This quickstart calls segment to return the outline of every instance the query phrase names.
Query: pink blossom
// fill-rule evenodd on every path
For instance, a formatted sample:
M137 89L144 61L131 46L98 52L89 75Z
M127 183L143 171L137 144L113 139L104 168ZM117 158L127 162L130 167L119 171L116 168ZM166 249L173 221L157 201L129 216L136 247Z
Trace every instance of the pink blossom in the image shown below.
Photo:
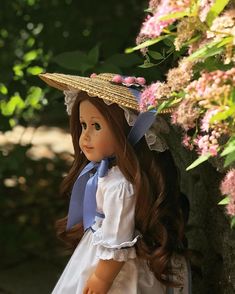
M164 21L159 20L159 15L157 14L153 16L150 16L149 14L144 22L140 32L140 35L144 35L149 37L150 38L154 38L160 36L164 28L165 28L171 24L176 20L174 19L172 19Z
M200 127L202 131L207 132L209 131L210 125L210 121L213 116L219 112L219 111L218 107L217 109L211 109L207 110L203 118L202 117L201 125Z
M171 123L173 124L177 124L178 118L178 113L177 112L173 112L171 115Z
M196 125L196 121L198 118L200 113L199 112L199 108L197 107L195 107L195 105L194 101L189 98L184 98L178 107L177 107L172 116L172 119L174 116L175 121L174 123L181 126L185 131L189 131L188 130L195 127Z
M160 83L158 82L152 84L145 89L141 95L140 109L143 110L147 109L149 105L150 106L156 106L156 100L155 95L157 88Z
M218 144L216 145L210 145L208 150L211 155L213 156L217 156L218 152L218 149L219 145Z
M213 156L215 156L219 153L218 152L219 145L217 140L213 138L213 142L210 135L209 134L205 134L207 135L201 136L199 137L197 141L197 148L198 146L197 152L201 155L205 155L209 153Z
M170 13L173 12L179 11L181 9L177 6L173 6L171 5L171 1L167 0L168 1L163 1L159 4L155 14L152 16L148 15L144 22L140 31L140 35L144 35L149 37L152 38L160 36L164 28L165 28L171 24L176 20L174 19L164 20L160 20L160 16L161 17Z
M232 169L227 173L220 186L221 193L224 195L229 195L235 202L235 168L233 169Z
M149 7L151 8L154 13L154 15L148 15L144 22L143 21L142 27L140 31L140 36L146 36L150 38L159 37L162 32L162 31L176 20L174 18L166 20L161 20L160 18L171 13L175 12L182 11L190 6L190 0L165 0L159 1L161 0L157 1L150 1Z
M206 19L208 13L211 7L214 2L214 0L203 0L199 1L200 5L199 12L199 17L202 22L204 22Z
M191 141L192 140L191 137L186 134L184 134L182 141L182 143L187 149L192 150L193 150L194 147Z
M143 111L148 109L149 106L156 107L161 99L163 98L167 98L170 93L170 89L168 85L164 83L160 82L156 82L145 88L145 89L141 95L140 105L140 109Z

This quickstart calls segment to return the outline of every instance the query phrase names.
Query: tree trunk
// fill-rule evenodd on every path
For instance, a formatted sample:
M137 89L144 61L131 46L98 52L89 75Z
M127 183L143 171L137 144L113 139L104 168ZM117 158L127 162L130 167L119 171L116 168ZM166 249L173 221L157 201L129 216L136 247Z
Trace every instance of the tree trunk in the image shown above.
M208 161L189 171L185 169L197 158L196 154L185 149L181 144L181 132L176 128L171 127L171 130L166 139L180 173L181 191L188 197L190 204L190 215L186 233L189 248L196 251L192 256L192 282L193 294L235 294L235 233L230 227L230 219L225 215L224 206L217 205L222 198L220 194L219 187L220 182L224 175L216 170ZM197 265L195 270L193 264Z

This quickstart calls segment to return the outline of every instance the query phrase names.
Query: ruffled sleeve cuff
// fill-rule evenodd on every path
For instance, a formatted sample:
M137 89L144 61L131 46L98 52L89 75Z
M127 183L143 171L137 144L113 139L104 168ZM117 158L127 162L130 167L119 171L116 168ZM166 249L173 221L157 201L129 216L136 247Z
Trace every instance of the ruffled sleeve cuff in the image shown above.
M140 236L141 235L137 235L133 240L120 243L121 244L111 244L106 240L103 239L101 230L97 230L97 231L93 233L93 245L98 247L97 248L97 256L101 259L106 260L113 259L120 262L125 261L136 258L136 252L134 246Z
M100 259L104 260L108 260L112 259L121 262L126 261L130 259L135 259L136 257L136 252L134 247L118 249L112 249L101 246L98 246L97 251L97 257Z

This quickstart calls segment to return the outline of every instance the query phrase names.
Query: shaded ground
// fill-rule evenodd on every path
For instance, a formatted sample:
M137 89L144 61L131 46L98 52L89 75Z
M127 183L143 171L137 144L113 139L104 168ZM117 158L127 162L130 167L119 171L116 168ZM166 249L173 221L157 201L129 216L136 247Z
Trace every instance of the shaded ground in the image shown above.
M55 238L54 221L67 213L68 200L59 195L59 186L63 176L70 166L72 158L72 146L69 134L62 129L53 127L25 128L18 126L11 132L0 134L0 148L1 152L0 163L0 208L1 212L0 225L0 293L17 294L42 294L50 293L68 258L64 253L62 244Z

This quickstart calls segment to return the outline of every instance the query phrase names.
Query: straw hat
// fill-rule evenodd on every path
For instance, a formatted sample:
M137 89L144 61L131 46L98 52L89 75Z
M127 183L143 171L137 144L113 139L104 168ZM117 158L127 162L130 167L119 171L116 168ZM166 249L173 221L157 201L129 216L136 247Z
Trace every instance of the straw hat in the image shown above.
M133 93L130 88L121 84L117 84L111 81L116 74L104 73L87 77L78 76L61 74L57 73L45 73L38 76L43 80L49 85L63 91L66 90L72 90L85 91L88 95L105 99L109 101L132 109L139 110L139 106L137 100L136 94L141 93L140 91L136 90L135 95Z
M60 90L65 91L85 91L89 96L101 98L125 107L139 111L139 103L140 97L143 90L143 85L139 84L140 85L132 84L128 85L123 83L113 81L117 75L112 73L93 74L89 77L85 77L65 74L55 73L45 73L38 76L49 85ZM166 109L160 112L163 113L168 113L172 111L171 109ZM163 101L167 99L158 99Z

